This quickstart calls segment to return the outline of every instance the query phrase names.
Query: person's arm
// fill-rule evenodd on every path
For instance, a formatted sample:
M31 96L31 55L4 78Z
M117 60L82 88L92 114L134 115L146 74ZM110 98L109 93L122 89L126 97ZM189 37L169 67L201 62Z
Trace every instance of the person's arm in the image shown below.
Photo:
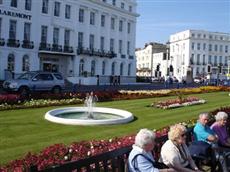
M215 135L210 135L212 134L208 135L207 139L206 140L210 142L217 142L218 141L218 137Z

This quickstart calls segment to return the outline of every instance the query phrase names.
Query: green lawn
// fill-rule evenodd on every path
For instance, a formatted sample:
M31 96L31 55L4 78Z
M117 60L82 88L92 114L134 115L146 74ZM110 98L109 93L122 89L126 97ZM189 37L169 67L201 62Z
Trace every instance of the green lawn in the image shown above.
M4 164L9 161L21 157L29 151L38 152L47 146L56 143L70 143L74 141L85 140L108 138L126 135L137 132L141 128L157 129L167 125L197 117L200 112L210 111L221 106L230 106L230 98L227 92L219 92L217 93L197 94L196 96L203 98L208 101L206 104L187 107L170 110L165 110L147 107L150 104L154 101L166 99L170 97L156 98L142 99L118 101L98 103L97 106L102 106L122 109L127 110L133 113L137 119L129 124L106 126L70 126L52 123L44 120L44 114L55 107L40 108L3 111L0 111L0 164Z

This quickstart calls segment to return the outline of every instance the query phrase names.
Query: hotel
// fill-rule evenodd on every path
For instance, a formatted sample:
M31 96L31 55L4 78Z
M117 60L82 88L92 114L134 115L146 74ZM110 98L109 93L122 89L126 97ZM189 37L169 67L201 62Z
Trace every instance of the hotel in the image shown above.
M72 83L76 83L89 85L100 84L108 84L113 76L120 76L120 83L134 83L136 79L135 41L136 36L136 19L139 15L136 12L137 0L0 0L0 80L15 78L22 73L29 71L35 71L40 70L54 72L59 72Z

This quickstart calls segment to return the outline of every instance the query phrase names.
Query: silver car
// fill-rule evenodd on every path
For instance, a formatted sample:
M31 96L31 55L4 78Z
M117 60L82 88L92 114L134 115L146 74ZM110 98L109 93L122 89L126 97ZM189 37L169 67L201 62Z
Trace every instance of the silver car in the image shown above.
M61 74L60 73L44 72L37 71L33 72L28 72L21 75L16 79L8 80L4 81L3 85L3 89L7 91L19 92L21 94L25 95L32 91L51 91L54 93L60 93L65 87L65 83L63 78Z

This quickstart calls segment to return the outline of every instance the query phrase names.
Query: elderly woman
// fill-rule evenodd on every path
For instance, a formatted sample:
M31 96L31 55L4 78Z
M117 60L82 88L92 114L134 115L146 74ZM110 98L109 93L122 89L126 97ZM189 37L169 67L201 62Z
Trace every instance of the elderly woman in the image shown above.
M135 138L135 143L133 146L133 148L129 155L128 160L128 171L131 172L175 172L175 170L171 169L164 169L158 170L160 169L156 168L156 163L151 152L153 150L155 142L154 143L155 138L155 134L151 131L147 129L141 129L138 133Z
M183 125L179 124L177 124L175 125L170 127L170 131L168 132L168 136L169 140L167 140L164 144L161 149L161 159L165 165L174 169L177 171L184 172L190 172L199 171L198 167L195 164L190 154L187 146L186 145L186 129Z
M230 138L227 132L226 126L228 115L227 113L223 112L218 112L215 117L216 121L216 122L212 124L211 128L217 135L219 139L219 143L221 146L230 147Z

